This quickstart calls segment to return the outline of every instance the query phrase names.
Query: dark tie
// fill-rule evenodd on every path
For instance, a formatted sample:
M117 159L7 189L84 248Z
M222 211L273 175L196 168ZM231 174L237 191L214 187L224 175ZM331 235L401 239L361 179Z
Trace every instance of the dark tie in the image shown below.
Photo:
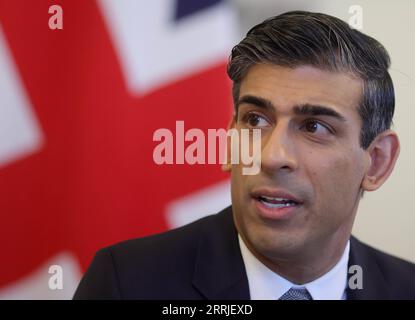
M280 300L313 300L306 288L291 288L278 299Z

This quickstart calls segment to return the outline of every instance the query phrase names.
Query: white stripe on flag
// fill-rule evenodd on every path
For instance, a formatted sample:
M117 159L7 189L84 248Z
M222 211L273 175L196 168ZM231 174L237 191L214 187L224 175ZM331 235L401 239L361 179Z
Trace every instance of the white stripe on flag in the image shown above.
M182 19L178 23L173 22L174 12L174 1L160 0L145 1L127 0L99 0L100 7L111 34L113 43L118 54L128 89L134 94L145 94L156 88L199 71L227 58L236 37L236 20L233 10L228 3L219 4L196 13Z
M7 45L6 40L0 24L0 167L36 151L42 146L42 134L28 97L26 93L22 82L19 76L18 71L13 61L11 53Z

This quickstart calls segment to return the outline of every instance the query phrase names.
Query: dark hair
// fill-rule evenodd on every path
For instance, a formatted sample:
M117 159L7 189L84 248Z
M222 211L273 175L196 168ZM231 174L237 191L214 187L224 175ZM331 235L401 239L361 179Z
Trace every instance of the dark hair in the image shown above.
M249 30L245 38L232 49L228 66L228 74L233 82L233 96L235 107L239 96L240 84L252 65L260 63L269 63L293 68L303 65L310 65L323 70L345 72L357 76L363 80L363 93L359 108L359 112L363 122L360 141L362 148L366 149L378 134L390 128L392 122L395 101L393 84L388 71L390 64L390 58L385 48L376 40L352 28L345 22L335 17L324 14L301 11L292 11L268 19Z

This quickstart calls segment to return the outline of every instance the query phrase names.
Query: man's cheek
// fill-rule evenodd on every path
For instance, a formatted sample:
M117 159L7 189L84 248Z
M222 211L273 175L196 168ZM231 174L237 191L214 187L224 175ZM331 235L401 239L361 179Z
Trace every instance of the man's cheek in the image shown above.
M312 172L315 188L314 192L321 206L328 207L334 207L337 205L341 205L343 201L347 202L347 191L350 187L349 183L350 175L354 175L347 164L341 159L337 159L327 163L322 164L319 168Z
M360 184L360 178L361 174L359 169L356 165L356 160L352 160L347 157L337 159L331 164L330 169L325 172L329 173L326 177L326 182L324 187L326 195L327 206L329 206L334 216L342 216L350 211L350 205L354 206L356 195L358 193Z
M242 167L241 169L239 165L234 165L232 166L231 177L232 193L237 197L236 201L239 203L242 199L246 190L246 181L244 181L244 177L242 174Z

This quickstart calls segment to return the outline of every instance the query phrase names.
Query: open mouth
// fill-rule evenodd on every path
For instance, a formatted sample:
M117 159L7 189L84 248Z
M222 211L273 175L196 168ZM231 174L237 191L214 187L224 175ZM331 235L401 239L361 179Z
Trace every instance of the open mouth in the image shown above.
M289 192L281 189L261 188L261 189L252 190L251 194L254 204L257 213L260 217L273 220L286 220L290 219L296 215L301 211L297 210L303 206L304 202Z
M264 205L269 208L281 208L290 207L294 206L299 205L299 202L289 199L286 198L272 197L262 195L257 197L257 200L261 202Z

